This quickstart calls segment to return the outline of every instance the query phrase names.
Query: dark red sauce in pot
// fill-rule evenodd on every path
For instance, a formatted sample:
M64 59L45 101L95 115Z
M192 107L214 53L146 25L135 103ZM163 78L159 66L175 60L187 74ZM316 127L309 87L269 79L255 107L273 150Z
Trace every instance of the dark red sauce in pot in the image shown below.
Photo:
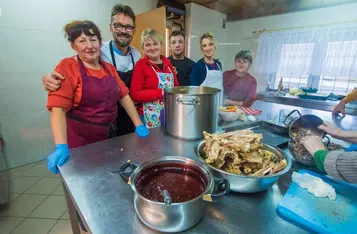
M143 170L137 177L135 185L138 192L144 197L152 201L160 202L164 202L163 194L163 190L167 190L172 200L172 203L186 202L195 198L202 194L206 189L208 183L207 179L199 169L192 166L175 163L166 163L168 164L157 165Z

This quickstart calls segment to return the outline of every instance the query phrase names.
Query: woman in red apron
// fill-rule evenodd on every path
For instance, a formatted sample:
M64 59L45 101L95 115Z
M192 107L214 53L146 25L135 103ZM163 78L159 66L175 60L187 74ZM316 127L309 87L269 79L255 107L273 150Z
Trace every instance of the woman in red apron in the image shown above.
M51 112L51 123L54 139L56 146L54 152L48 156L48 166L51 171L58 173L57 166L62 166L69 155L68 149L75 148L88 144L108 139L116 132L115 128L117 113L117 102L119 101L132 120L136 127L136 133L141 137L147 136L149 132L143 124L138 115L134 105L128 93L128 89L118 76L114 67L110 64L100 60L101 35L99 30L95 24L89 21L76 21L65 26L66 36L72 47L79 55L63 59L57 66L55 70L67 78L62 81L61 89L49 93L47 107Z
M145 57L137 62L134 69L131 84L130 91L133 101L140 103L138 106L138 112L142 120L145 124L147 128L152 128L161 126L164 120L164 104L163 99L164 89L173 87L179 85L174 68L171 63L170 60L165 57L160 55L163 43L160 35L154 29L145 29L141 36L141 44Z

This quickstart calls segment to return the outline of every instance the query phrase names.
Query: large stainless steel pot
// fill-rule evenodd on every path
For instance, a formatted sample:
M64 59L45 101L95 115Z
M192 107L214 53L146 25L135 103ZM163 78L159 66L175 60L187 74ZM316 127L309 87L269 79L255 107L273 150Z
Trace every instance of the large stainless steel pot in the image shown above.
M189 229L200 221L204 216L207 202L217 201L229 192L229 184L228 180L215 181L207 167L192 160L187 158L175 156L169 156L149 161L139 166L134 165L129 162L123 165L119 172L122 177L131 187L135 194L134 197L134 205L136 213L143 223L155 230L163 232L180 232ZM138 192L137 185L138 181L147 173L157 170L158 166L170 166L174 163L176 165L180 165L186 169L190 168L201 174L205 182L205 190L198 196L185 202L174 203L163 194L164 198L164 202L157 202L148 199ZM183 186L184 181L176 186ZM132 170L127 171L128 167Z
M179 86L165 90L164 98L165 102L165 128L167 133L176 137L190 140L203 138L203 131L214 133L217 129L218 119L218 113L220 94L221 90L219 89L207 87L185 86Z
M266 176L248 176L240 175L232 173L216 168L209 164L205 162L204 157L205 159L205 155L204 148L205 142L201 141L198 145L196 151L199 159L209 167L212 174L215 178L219 179L226 178L230 183L230 190L232 191L246 193L251 193L260 192L269 189L279 178L282 175L289 171L292 163L290 157L285 154L284 152L277 148L268 145L263 143L260 143L263 145L263 149L270 151L277 155L282 159L286 159L288 165L284 169L272 175Z

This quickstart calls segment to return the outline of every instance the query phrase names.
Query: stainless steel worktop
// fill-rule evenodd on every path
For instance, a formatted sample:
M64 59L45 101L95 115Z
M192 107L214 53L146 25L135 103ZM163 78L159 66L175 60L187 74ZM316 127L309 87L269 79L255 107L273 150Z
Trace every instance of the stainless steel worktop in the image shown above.
M119 175L110 173L118 169L128 160L138 164L157 157L178 155L188 157L197 160L194 150L198 141L188 141L175 138L166 134L162 128L151 129L149 138L141 139L133 134L104 141L82 147L71 151L70 160L60 169L66 189L90 231L95 234L126 233L157 233L141 223L135 213L133 202L133 193L130 187L122 181ZM281 219L276 212L276 208L291 181L291 172L303 167L293 160L291 171L279 179L277 183L268 191L254 194L245 194L231 193L218 203L209 204L204 219L196 226L185 233L270 233L306 233L303 230ZM313 113L346 129L357 129L356 125L351 127L352 122L357 120L355 116L348 116L341 120L334 118L329 112L310 110L304 110L297 108L304 114ZM257 101L253 107L264 111L259 119L270 120L279 113L280 109L292 110L294 107ZM242 124L240 121L234 124Z
M300 107L320 110L329 111L331 112L334 108L339 102L340 101L332 101L328 100L324 101L321 100L303 99L292 95L286 94L286 96L278 96L272 95L266 92L260 92L258 93L257 94L257 100L274 103L295 106ZM353 115L357 115L357 105L355 104L347 104L345 110L347 114L349 114Z

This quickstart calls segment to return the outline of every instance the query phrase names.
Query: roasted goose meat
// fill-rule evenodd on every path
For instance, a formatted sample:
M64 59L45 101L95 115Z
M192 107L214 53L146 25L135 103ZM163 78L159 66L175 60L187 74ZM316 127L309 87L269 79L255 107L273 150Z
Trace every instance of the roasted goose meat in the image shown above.
M205 147L204 148L205 161L215 167L235 174L260 176L273 174L285 168L287 164L285 159L281 159L272 152L262 149L260 142L262 138L262 134L256 134L249 130L241 130L239 131L230 132L222 134L211 134L204 132Z

